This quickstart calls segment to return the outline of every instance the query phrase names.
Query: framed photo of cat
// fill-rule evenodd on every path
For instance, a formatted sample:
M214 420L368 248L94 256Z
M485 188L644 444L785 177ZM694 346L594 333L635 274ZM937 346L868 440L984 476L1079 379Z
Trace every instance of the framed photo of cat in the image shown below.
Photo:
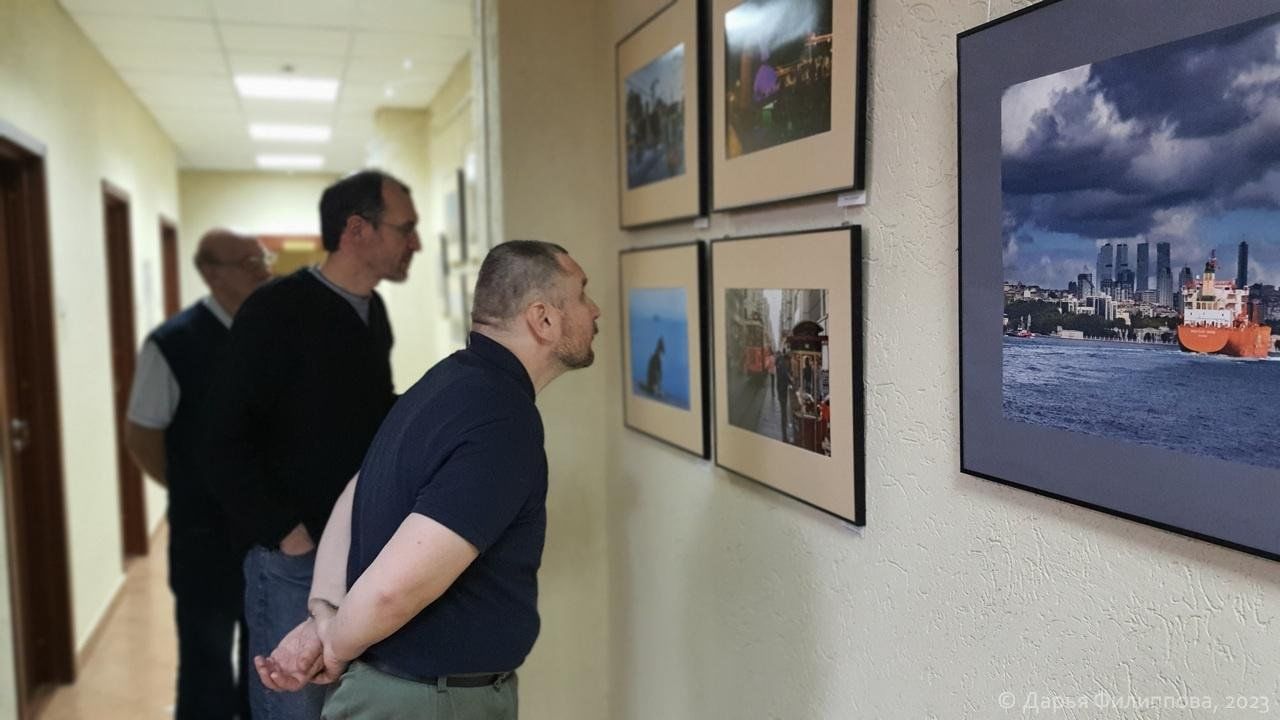
M629 428L703 458L710 458L706 315L705 246L700 240L691 243L627 250L619 254L624 383L624 424Z

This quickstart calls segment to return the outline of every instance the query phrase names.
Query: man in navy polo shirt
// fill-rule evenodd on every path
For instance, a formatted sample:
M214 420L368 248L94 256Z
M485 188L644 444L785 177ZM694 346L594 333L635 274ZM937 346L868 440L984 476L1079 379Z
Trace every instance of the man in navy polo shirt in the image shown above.
M566 371L590 366L595 356L591 347L600 310L586 294L587 276L562 247L537 241L515 241L496 246L484 260L476 285L469 346L436 365L399 400L379 429L359 473L339 498L321 539L309 607L313 615L286 638L271 658L255 658L264 685L293 690L306 681L340 681L325 705L324 718L438 718L435 708L445 708L458 720L516 718L515 669L523 663L538 634L537 573L545 540L547 471L542 423L535 402L536 393Z

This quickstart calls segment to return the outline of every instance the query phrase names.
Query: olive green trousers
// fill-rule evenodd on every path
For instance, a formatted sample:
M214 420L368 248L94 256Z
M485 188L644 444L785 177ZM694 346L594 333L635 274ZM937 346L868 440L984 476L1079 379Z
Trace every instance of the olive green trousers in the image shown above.
M464 688L432 685L389 675L359 661L351 664L335 686L325 703L322 715L323 720L517 720L517 679L515 675L498 684L475 688Z

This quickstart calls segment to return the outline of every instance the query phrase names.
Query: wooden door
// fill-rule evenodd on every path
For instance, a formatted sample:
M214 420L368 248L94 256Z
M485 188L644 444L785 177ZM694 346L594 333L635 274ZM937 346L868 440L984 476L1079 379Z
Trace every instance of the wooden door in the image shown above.
M131 236L128 199L125 193L104 182L103 192L111 342L112 372L123 552L125 559L147 554L148 545L143 478L128 452L124 442L127 407L135 367L136 343L132 275Z
M32 718L55 685L74 681L75 668L63 485L56 355L47 225L44 167L42 156L8 140L0 131L0 462L3 466L10 588L20 718Z
M165 318L170 318L181 310L177 227L172 223L162 218L160 222L161 254L164 306Z

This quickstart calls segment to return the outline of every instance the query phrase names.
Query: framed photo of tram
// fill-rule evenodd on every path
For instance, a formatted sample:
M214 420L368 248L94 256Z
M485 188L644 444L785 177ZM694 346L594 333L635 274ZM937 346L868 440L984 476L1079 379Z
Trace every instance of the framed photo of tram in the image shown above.
M623 351L624 424L629 428L704 458L710 458L709 389L706 321L705 244L696 242L623 251L619 257Z
M705 146L703 140L706 118L704 94L700 0L675 0L622 39L616 46L620 226L635 227L703 215L706 209Z
M1280 157L1274 151L1275 107L1280 107L1280 9L1272 0L1187 0L1172 14L1161 0L1052 0L964 33L958 37L959 84L961 467L969 473L1276 560L1280 555L1280 352L1280 239L1273 230L1280 222Z
M711 142L714 209L720 210L863 187L865 159L867 12L867 0L711 0Z
M857 525L865 525L861 253L860 228L856 227L714 241L712 245L712 289L715 378L715 452L717 465Z

